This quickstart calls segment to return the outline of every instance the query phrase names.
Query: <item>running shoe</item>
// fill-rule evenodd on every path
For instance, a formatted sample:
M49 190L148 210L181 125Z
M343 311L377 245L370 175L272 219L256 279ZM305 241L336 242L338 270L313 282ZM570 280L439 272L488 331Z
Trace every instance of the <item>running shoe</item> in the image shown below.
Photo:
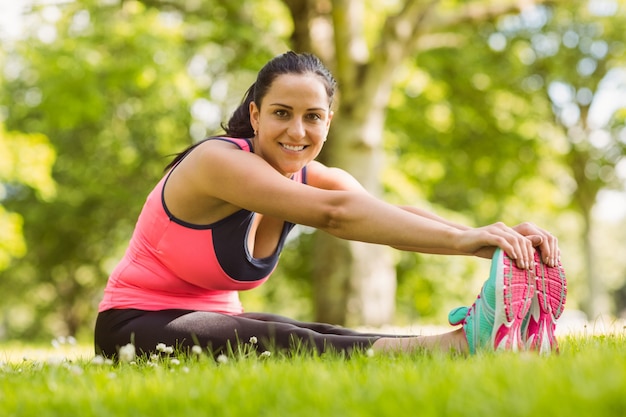
M537 351L541 354L549 354L553 352L558 352L558 342L555 335L556 322L563 312L567 296L567 287L565 273L560 261L557 267L549 267L542 262L538 252L535 254L536 274L536 294L533 299L529 313L523 325L522 333L528 349Z
M521 329L523 321L529 310L535 291L534 277L531 271L519 269L511 258L499 248L493 255L489 278L484 284L474 304L470 307L460 307L451 311L448 318L451 325L462 325L468 342L470 354L474 354L482 350L510 350L517 351L525 348L521 335Z

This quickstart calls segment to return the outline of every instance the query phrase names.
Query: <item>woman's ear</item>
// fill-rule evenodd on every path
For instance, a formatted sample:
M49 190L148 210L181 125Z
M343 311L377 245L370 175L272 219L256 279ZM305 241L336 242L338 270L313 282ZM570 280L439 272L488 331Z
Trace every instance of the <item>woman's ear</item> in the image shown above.
M328 115L328 117L326 123L326 137L328 134L329 130L332 118L333 118L334 114L333 110L332 112L331 110ZM326 141L327 137L323 140Z
M250 122L253 129L255 133L255 136L258 129L260 112L258 107L254 101L252 101L249 105Z

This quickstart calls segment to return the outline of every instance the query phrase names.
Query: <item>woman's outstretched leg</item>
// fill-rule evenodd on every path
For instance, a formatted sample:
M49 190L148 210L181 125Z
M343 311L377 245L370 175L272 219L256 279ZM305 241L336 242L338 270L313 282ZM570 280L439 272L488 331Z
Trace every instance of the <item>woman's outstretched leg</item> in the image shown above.
M376 351L383 352L404 352L409 353L420 350L423 351L438 351L458 353L466 353L468 350L468 346L463 329L459 329L446 333L438 335L421 336L411 335L396 335L377 333L365 333L342 327L323 323L311 322L302 322L278 315L263 313L246 313L241 316L269 322L282 323L287 323L302 328L309 329L321 334L328 334L348 336L367 337L374 337L378 339L373 342L371 347Z
M373 332L363 332L341 326L318 322L306 322L300 321L276 314L252 312L250 313L244 313L238 316L268 322L283 323L306 329L312 330L321 334L328 334L350 336L379 337L412 337L416 335L395 335Z
M420 336L412 337L390 338L384 337L377 340L373 343L372 348L375 351L389 353L399 353L397 352L412 353L417 351L432 352L459 353L466 354L469 350L468 345L464 330L461 328L450 332L438 335Z

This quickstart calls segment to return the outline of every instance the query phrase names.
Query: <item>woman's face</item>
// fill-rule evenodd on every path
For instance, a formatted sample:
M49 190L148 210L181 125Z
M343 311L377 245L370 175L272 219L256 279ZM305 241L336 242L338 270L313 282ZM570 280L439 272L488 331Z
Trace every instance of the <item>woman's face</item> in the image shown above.
M263 99L260 109L254 101L250 105L250 115L252 126L256 132L254 140L255 152L285 176L290 176L300 170L317 156L321 150L327 134L333 114L330 110L330 102L323 82L317 74L283 74L275 78Z

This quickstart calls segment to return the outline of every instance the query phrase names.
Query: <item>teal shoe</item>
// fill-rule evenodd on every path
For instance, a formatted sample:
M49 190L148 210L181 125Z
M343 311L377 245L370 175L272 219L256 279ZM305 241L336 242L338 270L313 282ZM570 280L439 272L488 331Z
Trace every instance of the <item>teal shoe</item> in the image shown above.
M529 271L517 268L514 262L501 249L497 249L493 255L489 278L484 284L474 304L470 307L460 307L452 310L449 314L448 319L451 325L462 325L468 344L470 353L475 354L482 350L495 350L502 349L515 351L525 349L521 337L521 327L524 319L529 310L535 291L533 274Z

